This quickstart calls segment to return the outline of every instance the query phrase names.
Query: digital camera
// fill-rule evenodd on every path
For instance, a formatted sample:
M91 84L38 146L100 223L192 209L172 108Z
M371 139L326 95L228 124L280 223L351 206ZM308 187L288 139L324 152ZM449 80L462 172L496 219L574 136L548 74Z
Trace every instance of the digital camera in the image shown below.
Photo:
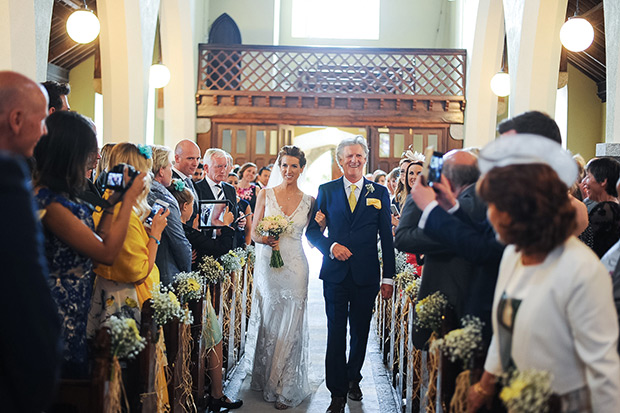
M104 179L104 189L108 189L116 191L124 191L131 186L135 178L139 173L134 167L128 164L122 163L115 166L108 171L103 173L107 174ZM127 182L125 182L124 175L125 166L127 169L127 175L128 177Z

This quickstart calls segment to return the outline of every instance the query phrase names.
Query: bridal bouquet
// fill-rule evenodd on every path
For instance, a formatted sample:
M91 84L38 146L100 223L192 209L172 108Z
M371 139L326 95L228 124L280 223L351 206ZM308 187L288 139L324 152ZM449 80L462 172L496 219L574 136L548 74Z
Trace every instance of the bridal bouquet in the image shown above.
M517 370L507 376L507 381L505 386L500 393L500 397L509 411L515 413L523 413L546 412L549 410L548 402L551 395L551 382L552 378L550 372L531 369L521 371Z
M271 215L263 218L257 225L257 232L263 236L271 236L277 239L290 228L291 223L287 218L281 215ZM278 248L273 248L270 263L270 267L275 268L281 268L284 264L282 257Z
M118 317L113 315L105 322L105 326L109 328L111 337L111 347L112 355L120 359L132 359L144 349L146 341L140 334L134 319L127 317Z
M427 328L436 331L440 330L444 310L448 303L446 297L438 291L426 297L417 303L415 307L416 314L417 316L415 321L418 326L422 328Z
M446 334L443 338L435 340L430 347L433 352L435 348L439 348L441 352L453 362L462 360L465 370L473 358L477 349L482 345L482 332L483 322L477 317L468 315L462 319L462 324L463 328L453 330Z

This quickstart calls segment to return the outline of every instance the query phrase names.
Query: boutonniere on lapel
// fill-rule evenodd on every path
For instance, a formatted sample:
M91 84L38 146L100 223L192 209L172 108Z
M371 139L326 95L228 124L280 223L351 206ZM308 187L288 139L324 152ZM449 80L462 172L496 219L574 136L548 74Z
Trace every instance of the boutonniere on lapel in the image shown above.
M375 191L374 185L370 183L369 183L365 185L365 187L367 191L365 195L366 196L367 196Z

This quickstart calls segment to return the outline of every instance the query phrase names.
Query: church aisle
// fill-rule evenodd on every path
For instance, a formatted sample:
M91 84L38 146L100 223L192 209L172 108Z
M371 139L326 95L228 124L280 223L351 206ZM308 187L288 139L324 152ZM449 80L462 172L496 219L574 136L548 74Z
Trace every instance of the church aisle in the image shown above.
M330 394L325 385L324 376L324 360L327 334L326 321L322 291L322 281L318 279L318 275L321 263L321 253L316 249L312 248L304 241L305 250L309 261L310 271L308 306L308 316L310 340L309 345L310 370L309 375L311 385L316 391L295 408L284 411L294 413L324 413L330 402ZM389 376L382 363L376 334L372 327L366 358L362 372L364 378L360 384L364 397L361 403L349 400L345 412L356 413L390 413L398 411L389 382ZM226 387L226 394L233 397L242 399L245 405L237 411L244 412L261 413L265 412L272 413L276 411L273 404L264 401L260 392L252 391L250 387L251 377L238 369L235 373Z

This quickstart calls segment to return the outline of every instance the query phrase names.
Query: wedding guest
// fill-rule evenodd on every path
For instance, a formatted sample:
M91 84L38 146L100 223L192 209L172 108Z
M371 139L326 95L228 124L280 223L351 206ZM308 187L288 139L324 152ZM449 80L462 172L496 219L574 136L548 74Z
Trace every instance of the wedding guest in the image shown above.
M140 309L143 302L152 297L151 288L160 281L158 267L154 264L162 233L167 224L167 218L171 211L162 209L153 216L151 227L148 231L143 224L151 209L146 200L151 186L151 180L148 173L152 170L152 154L149 147L136 145L132 143L125 142L116 144L110 154L110 163L113 167L122 163L130 165L142 174L147 174L146 184L133 204L126 236L120 252L111 265L97 264L94 270L97 275L87 329L89 337L94 337L100 326L112 315L122 314L140 321ZM103 220L104 214L112 215L107 211L97 212L93 215L96 226ZM121 204L115 204L113 212L113 219L117 220L120 214ZM109 188L103 196L109 199ZM124 179L131 179L127 173Z
M583 181L584 187L589 195L589 199L597 203L589 212L589 224L579 238L591 248L600 258L607 252L612 245L620 239L620 206L618 202L618 193L616 189L616 184L620 176L620 163L614 159L607 158L593 158L586 166L586 175Z
M107 143L103 145L100 151L100 159L95 172L95 184L97 188L101 195L103 195L104 191L105 182L103 181L106 175L102 172L109 170L109 155L112 148L114 147L115 143Z
M249 202L252 212L255 209L257 193L258 191L256 186L253 182L257 175L257 169L255 163L248 162L241 166L238 173L239 178L239 182L236 189L238 197ZM247 225L251 227L251 221Z
M468 395L468 411L474 412L493 396L497 377L513 370L533 369L551 372L551 389L560 399L562 412L613 412L620 406L620 362L616 349L618 338L617 314L614 307L609 274L593 252L571 235L576 224L575 211L568 196L568 187L577 178L577 168L569 154L556 144L530 154L537 162L525 165L522 158L510 158L515 146L502 146L506 142L498 139L481 152L481 170L486 172L478 186L479 193L488 204L488 216L500 239L508 245L502 259L493 304L493 336L481 380L472 386Z
M41 138L34 151L36 166L34 182L38 208L45 211L42 221L45 229L45 251L50 273L48 284L58 308L58 313L62 321L64 344L62 378L86 378L89 374L89 358L86 337L86 329L94 279L92 269L94 261L111 265L120 251L124 241L133 204L144 186L144 174L134 181L133 185L123 194L118 219L112 223L110 206L99 226L107 232L103 240L95 231L91 206L80 201L79 196L86 184L85 169L97 152L97 142L95 133L88 119L76 112L56 111L46 119L48 133Z
M251 238L251 225L245 227L245 233L239 232L241 231L236 231L236 237L237 245L250 245L252 241ZM237 200L238 210L244 214L248 216L249 222L251 222L250 214L252 213L251 207L249 201L240 197L237 193ZM227 182L235 187L236 192L238 190L239 178L237 174L233 172L229 172Z
M188 224L192 214L193 196L190 190L186 188L184 182L174 178L168 189L177 202L181 212L181 219L186 234L197 256L194 270L206 255L216 258L226 253L232 248L234 231L229 227L223 227L221 236L215 239ZM221 328L210 299L207 299L207 321L203 324L204 328L202 336L205 348L209 349L207 353L207 371L211 380L211 399L209 403L209 409L235 409L242 406L242 400L232 400L223 394L223 388L222 363L223 359L222 338ZM232 213L228 212L224 219L224 224L229 225L233 219Z
M192 177L193 182L196 183L204 179L204 167L202 163L203 162L200 162L197 167Z
M46 90L49 97L48 112L50 115L56 111L69 111L70 108L67 97L70 93L71 89L69 84L65 83L61 83L56 81L50 80L52 81L46 81L41 84Z
M271 172L271 168L267 166L264 166L259 169L257 177L255 182L258 187L262 189L262 188L266 188L268 183Z
M373 172L372 178L373 182L377 183L381 185L386 186L386 177L387 175L385 171L378 169Z
M399 178L400 170L397 166L396 168L395 168L387 174L386 179L386 187L387 187L390 194L390 199L392 200L394 198L395 192Z
M39 85L23 75L10 71L0 71L0 228L0 266L2 274L2 289L0 295L0 319L3 324L0 339L0 399L3 411L21 411L36 412L45 410L53 399L62 358L61 327L54 301L47 283L48 270L44 253L41 226L33 201L29 170L23 158L31 157L37 141L46 132L44 120L47 115L48 98L45 90Z
M172 165L173 153L171 149L165 146L151 145L153 164L152 169L153 179L147 199L152 208L157 200L165 202L170 213L168 217L168 223L162 234L155 261L160 273L160 281L166 285L171 284L175 275L180 272L187 272L191 270L191 246L184 233L179 206L176 200L167 189L172 180Z

